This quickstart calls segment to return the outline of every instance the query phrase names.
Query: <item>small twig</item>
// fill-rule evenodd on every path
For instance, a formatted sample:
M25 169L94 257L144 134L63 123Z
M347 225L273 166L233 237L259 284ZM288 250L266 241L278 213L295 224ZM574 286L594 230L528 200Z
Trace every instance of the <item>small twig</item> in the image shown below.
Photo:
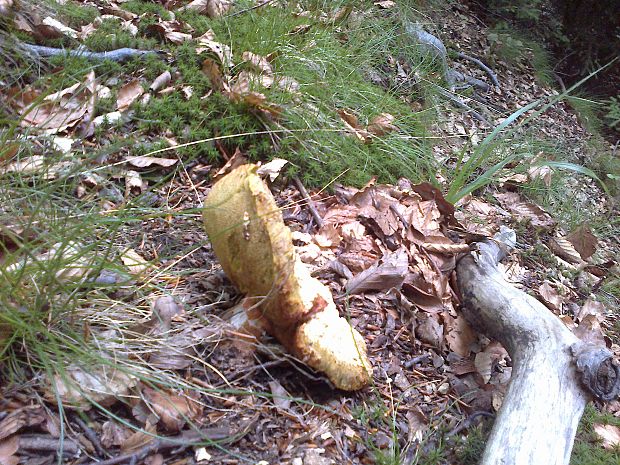
M318 228L321 229L324 223L317 210L314 202L309 195L307 191L298 177L294 177L293 180L297 188L303 197L306 201L311 214Z
M424 354L417 356L405 362L403 365L406 368L410 368L419 363L429 361L432 357L428 354Z
M470 61L475 64L487 73L492 82L496 87L500 88L500 84L496 75L489 67L480 60L476 58L472 57L461 52L458 52L458 57L466 60Z
M93 445L97 453L101 457L105 457L110 455L103 447L96 432L89 427L78 415L75 415L73 419L80 427L83 431L85 436Z
M77 49L77 50L40 46L21 42L20 46L40 57L49 57L61 55L86 58L86 59L99 61L106 60L121 62L134 57L141 57L149 55L159 55L160 52L152 50L141 50L129 48L122 48L114 50L102 52L93 52L86 49Z
M564 82L562 78L559 74L554 72L553 75L556 80L560 85L562 92L565 93L566 91L566 87Z
M51 452L57 452L61 442L59 438L55 438L49 435L29 434L31 435L20 435L19 440L19 450L25 450ZM79 445L74 441L65 437L62 441L62 450L60 451L62 455L76 456L79 452Z
M255 5L251 7L226 15L226 17L232 17L240 15L253 10L257 9L266 5L272 2L274 0L267 0Z

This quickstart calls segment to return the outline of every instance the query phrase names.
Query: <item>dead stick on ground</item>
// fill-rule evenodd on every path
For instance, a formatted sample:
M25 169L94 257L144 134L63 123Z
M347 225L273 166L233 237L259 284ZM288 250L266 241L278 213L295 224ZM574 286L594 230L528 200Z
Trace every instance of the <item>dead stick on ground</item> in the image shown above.
M61 55L62 56L79 57L97 61L107 60L119 62L122 62L135 57L143 57L149 55L160 55L160 52L152 50L141 50L129 48L122 48L114 50L101 52L93 52L86 49L78 49L74 50L68 49L48 47L24 43L20 43L19 46L32 53L40 57L49 57Z
M620 369L613 359L613 354L606 347L581 341L552 313L538 300L509 284L497 265L516 244L516 236L512 230L504 228L494 239L477 243L477 249L461 259L457 265L458 284L463 300L463 313L470 324L488 337L499 341L507 350L512 360L513 368L509 386L486 445L480 465L521 465L568 465L579 420L587 403L591 399L607 401L617 398L620 391Z
M319 230L323 225L323 221L318 212L316 206L314 202L303 185L301 181L298 177L294 177L293 180L297 188L305 200L313 218L314 218L316 224Z

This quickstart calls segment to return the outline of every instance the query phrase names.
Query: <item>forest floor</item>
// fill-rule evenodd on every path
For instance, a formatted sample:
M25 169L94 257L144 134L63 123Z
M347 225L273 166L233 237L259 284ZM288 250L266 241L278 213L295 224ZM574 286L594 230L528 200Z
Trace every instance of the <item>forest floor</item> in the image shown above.
M459 312L460 299L453 268L468 244L508 226L517 232L518 245L504 265L510 283L539 299L581 338L604 345L620 356L620 291L618 189L605 178L616 149L593 131L586 114L575 111L582 98L564 96L533 48L511 56L509 34L495 34L465 5L443 5L418 11L411 2L250 2L194 1L184 10L181 2L71 0L49 9L39 6L13 12L1 51L7 67L0 92L5 108L0 156L0 307L1 386L0 398L0 463L113 463L396 464L477 464L510 378L511 360L503 347L472 330ZM202 224L202 208L214 182L245 162L261 163L301 260L331 291L339 311L364 338L373 370L371 385L355 392L342 391L289 354L270 336L253 337L238 320L249 304L222 271ZM620 464L620 401L587 408L573 454L572 464ZM405 17L420 22L446 45L451 68L487 83L487 92L463 90L457 96L468 108L455 108L437 89L446 85L439 67L418 51L404 29ZM124 62L61 55L37 59L18 43L97 52L127 47L158 52ZM495 87L484 70L457 56L458 51L485 61L499 78ZM523 114L524 122L507 126L514 112L539 99L542 103ZM484 141L503 122L501 136Z

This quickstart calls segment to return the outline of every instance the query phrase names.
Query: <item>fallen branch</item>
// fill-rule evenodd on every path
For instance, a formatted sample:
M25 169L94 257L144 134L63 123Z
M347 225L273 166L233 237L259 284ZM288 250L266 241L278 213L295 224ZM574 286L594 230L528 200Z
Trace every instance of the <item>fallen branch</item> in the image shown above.
M499 341L507 350L513 362L511 381L486 446L481 465L519 465L568 465L578 423L587 402L593 398L603 401L615 399L620 391L620 369L613 359L613 354L605 348L581 341L554 315L539 301L507 283L497 264L517 241L513 231L505 230L495 240L478 243L478 250L465 256L457 265L458 285L463 298L463 313L469 322L487 336Z
M61 441L61 439L50 436L52 435L36 434L25 434L19 436L19 451L29 451L44 452L48 453L53 452L58 452L62 443L61 455L66 456L75 457L79 454L80 450L78 443L66 437Z
M437 86L438 93L440 94L451 102L457 107L465 110L473 116L476 119L490 126L491 124L484 116L466 104L459 98L451 93L440 86Z
M100 52L93 52L83 48L74 50L70 49L48 47L24 43L20 43L19 46L24 48L28 52L38 55L40 57L65 56L76 57L80 57L96 61L109 60L118 62L122 62L131 58L148 56L149 55L156 55L160 56L161 51L143 50L128 48L122 48L110 51Z
M492 82L496 87L500 88L500 84L496 75L489 67L480 60L474 57L472 57L461 52L460 51L457 55L459 58L467 60L475 64L487 73Z

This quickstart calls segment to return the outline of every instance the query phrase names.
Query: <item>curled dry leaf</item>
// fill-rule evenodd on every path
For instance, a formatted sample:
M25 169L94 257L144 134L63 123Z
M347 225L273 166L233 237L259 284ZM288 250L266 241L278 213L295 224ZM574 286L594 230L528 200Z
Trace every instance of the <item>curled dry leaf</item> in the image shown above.
M130 21L138 18L138 15L132 12L125 10L121 8L117 5L113 3L104 4L101 8L102 12L109 15L115 16L122 19L126 21Z
M144 90L141 84L139 79L133 79L133 80L121 87L118 92L117 99L117 110L122 112L127 110L136 100L140 98L144 92Z
M544 302L549 307L557 314L561 313L564 299L552 286L547 280L539 288L539 293Z
M198 46L195 53L199 54L207 52L215 56L219 60L219 64L224 67L230 67L233 63L233 55L230 46L215 41L215 33L211 29L197 38Z
M187 422L194 423L202 415L202 405L193 398L191 394L187 393L179 395L167 390L157 390L144 386L142 389L143 399L151 410L156 413L162 426L169 432L179 432Z
M170 72L166 70L165 72L161 74L153 81L149 87L149 91L156 92L169 84L171 80L171 74Z
M48 27L62 35L75 39L77 38L79 33L75 30L65 25L59 21L55 19L50 17L43 18L42 24Z
M286 159L276 158L265 164L260 166L257 170L257 174L262 177L268 177L272 183L279 175L282 169L288 162Z
M395 117L388 113L382 113L370 121L367 128L368 132L376 136L382 136L392 132L399 130L394 124Z
M152 265L148 262L133 249L128 249L122 254L121 259L123 263L128 269L131 274L138 275L142 273L151 269Z
M190 33L183 32L185 25L173 19L172 21L162 21L148 26L147 31L151 34L161 37L169 42L177 45L193 39Z

